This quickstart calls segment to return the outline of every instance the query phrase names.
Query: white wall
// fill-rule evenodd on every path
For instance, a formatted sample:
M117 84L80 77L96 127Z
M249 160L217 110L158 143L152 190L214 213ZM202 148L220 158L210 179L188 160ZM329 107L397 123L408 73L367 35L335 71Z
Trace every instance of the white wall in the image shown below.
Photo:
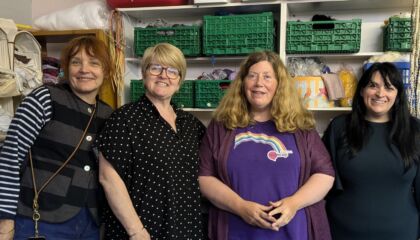
M30 25L32 24L32 14L31 16L32 1L30 0L19 0L13 1L5 0L1 0L0 3L0 18L5 18L14 20L15 23Z
M35 19L43 15L45 15L53 12L56 11L64 9L69 8L81 3L86 2L86 0L64 0L66 1L58 0L32 0L32 19Z

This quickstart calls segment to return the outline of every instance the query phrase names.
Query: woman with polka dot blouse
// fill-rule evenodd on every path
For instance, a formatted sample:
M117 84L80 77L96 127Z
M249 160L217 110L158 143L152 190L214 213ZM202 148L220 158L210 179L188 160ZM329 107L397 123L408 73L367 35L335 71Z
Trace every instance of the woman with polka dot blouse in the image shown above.
M128 239L132 240L137 239L181 239L203 239L200 203L200 194L198 184L198 151L200 142L205 131L204 125L192 115L181 110L171 103L171 98L181 85L186 73L186 61L181 51L174 46L166 43L160 43L146 50L142 59L142 72L146 93L138 101L125 105L119 109L110 117L98 138L97 145L100 152L99 168L100 174L100 181L105 191L109 207L104 210L105 232L105 239Z

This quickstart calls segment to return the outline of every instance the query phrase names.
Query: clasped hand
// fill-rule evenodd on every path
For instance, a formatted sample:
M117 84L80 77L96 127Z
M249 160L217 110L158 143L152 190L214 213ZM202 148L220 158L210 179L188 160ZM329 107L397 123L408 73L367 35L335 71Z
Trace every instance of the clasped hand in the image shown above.
M275 202L270 201L268 206L262 205L258 203L244 200L244 201L241 205L238 215L246 222L251 225L266 229L277 231L282 227L288 224L293 218L298 210L296 205L290 197L288 197Z

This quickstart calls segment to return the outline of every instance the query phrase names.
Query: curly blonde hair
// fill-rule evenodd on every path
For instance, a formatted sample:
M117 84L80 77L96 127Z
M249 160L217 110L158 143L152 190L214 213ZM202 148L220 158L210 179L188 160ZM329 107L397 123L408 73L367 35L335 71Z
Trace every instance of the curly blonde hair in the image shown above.
M255 123L249 111L250 106L245 94L244 87L244 81L251 67L255 64L262 61L268 61L273 67L278 83L276 91L272 100L271 109L272 120L275 122L276 127L279 132L293 132L297 130L307 130L315 128L315 121L311 112L304 107L295 87L295 83L289 74L284 64L279 57L277 53L269 51L263 51L250 54L243 62L235 79L230 86L214 113L214 119L223 123L226 128L233 129L240 127L244 127Z

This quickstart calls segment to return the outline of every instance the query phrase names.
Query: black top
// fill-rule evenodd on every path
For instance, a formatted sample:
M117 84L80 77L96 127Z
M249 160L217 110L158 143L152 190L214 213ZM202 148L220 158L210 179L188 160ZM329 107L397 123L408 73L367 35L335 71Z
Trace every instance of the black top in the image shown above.
M153 239L203 239L200 203L200 194L198 184L198 148L205 131L204 125L192 115L174 107L176 115L176 133L171 127L160 115L158 111L148 98L143 96L138 102L127 104L115 112L106 123L105 127L98 138L98 145L105 158L112 164L125 183L134 206L143 223ZM108 207L104 215L105 227L105 239L128 239L127 233Z
M333 189L327 200L327 208L333 239L342 240L373 240L377 239L386 240L416 240L419 229L419 214L413 190L418 193L420 189L420 173L418 165L413 166L406 172L399 152L395 145L389 145L389 135L390 125L386 123L368 123L372 134L364 148L353 158L349 153L348 148L343 146L343 134L345 130L345 117L339 117L332 122L324 137L325 142L331 153L336 169L337 177L341 184L340 189Z

